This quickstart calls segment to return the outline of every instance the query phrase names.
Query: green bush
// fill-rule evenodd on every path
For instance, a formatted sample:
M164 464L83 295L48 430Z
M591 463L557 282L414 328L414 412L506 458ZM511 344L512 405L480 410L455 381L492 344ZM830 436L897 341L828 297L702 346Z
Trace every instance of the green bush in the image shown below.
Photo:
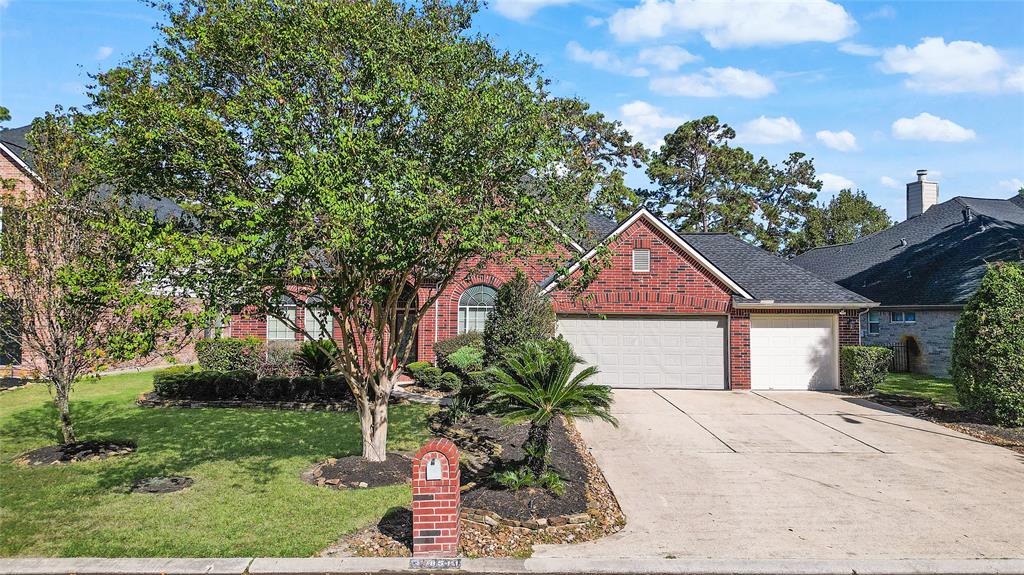
M418 361L409 363L405 367L405 371L411 375L426 367L431 366L431 363L427 361Z
M514 277L499 288L496 298L495 307L488 317L483 336L485 353L484 357L486 365L498 365L502 363L506 351L528 340L549 338L554 335L557 325L556 315L548 298L538 290L537 286L520 270Z
M194 369L194 365L188 364L190 365L180 365L168 367L154 372L153 377L154 386L160 385L162 383L168 378L175 376L192 373Z
M266 355L257 372L262 377L276 376L293 377L301 375L302 371L295 359L296 355L300 348L300 342L287 340L288 341L276 341L268 342L266 346Z
M337 372L338 346L333 340L318 340L304 342L293 354L292 358L299 372L306 375L321 377Z
M469 373L458 393L458 395L470 411L477 411L484 401L493 391L498 381L494 374L488 371L479 371Z
M483 360L484 352L480 348L472 346L463 346L448 356L448 362L454 371L462 377L466 377L469 373L482 370L484 366Z
M1009 426L1024 426L1024 263L1001 263L990 266L978 290L969 300L956 326L952 350L952 366L953 383L961 404L996 423Z
M463 347L469 346L483 350L483 335L478 332L469 332L444 340L438 341L432 346L436 357L435 362L436 366L444 371L449 371L453 366L448 362L448 357Z
M237 370L228 372L210 371L196 371L162 376L159 380L154 379L154 389L158 396L167 399L207 401L230 400L261 401L334 402L351 400L351 392L342 376L316 377L312 376L290 377L274 376L258 378L254 372Z
M241 370L258 371L264 360L265 352L264 342L255 337L247 337L243 338L225 338L203 339L196 342L195 347L199 365L203 370L224 371Z
M886 379L893 354L892 350L884 347L868 346L850 346L840 349L840 386L843 391L856 394L870 393Z

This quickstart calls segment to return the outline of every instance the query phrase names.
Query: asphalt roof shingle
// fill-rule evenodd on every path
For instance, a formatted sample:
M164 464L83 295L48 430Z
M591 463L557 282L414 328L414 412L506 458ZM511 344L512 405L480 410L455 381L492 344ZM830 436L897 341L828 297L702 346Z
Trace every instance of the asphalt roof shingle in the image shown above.
M795 264L885 305L899 306L916 305L961 305L976 291L989 263L1000 261L1021 261L1024 250L1024 198L1017 197L1006 200L957 197L932 207L923 214L851 243L813 249L790 260ZM964 222L964 211L967 207L974 213L969 222Z

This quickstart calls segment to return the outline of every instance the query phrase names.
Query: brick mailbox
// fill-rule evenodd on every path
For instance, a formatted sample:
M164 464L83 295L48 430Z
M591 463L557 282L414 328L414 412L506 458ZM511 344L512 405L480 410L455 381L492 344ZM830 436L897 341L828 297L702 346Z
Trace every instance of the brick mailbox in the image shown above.
M418 451L412 463L413 523L413 557L455 557L458 551L460 502L460 473L457 448L450 440L435 437Z

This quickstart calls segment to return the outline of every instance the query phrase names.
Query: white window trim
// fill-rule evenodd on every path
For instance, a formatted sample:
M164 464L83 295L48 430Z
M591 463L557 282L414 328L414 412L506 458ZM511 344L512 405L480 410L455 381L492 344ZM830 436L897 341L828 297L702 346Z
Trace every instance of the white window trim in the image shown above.
M912 324L916 323L916 311L894 311L890 313L890 323L907 324ZM906 317L907 313L914 313L914 319L909 321ZM898 313L902 319L898 320L894 319L896 313Z
M645 273L650 272L650 249L635 248L632 252L632 271L636 273ZM641 256L638 262L638 255Z
M870 312L870 310L867 314L867 335L876 335L880 334L881 318L880 312ZM871 313L878 313L878 321L872 322L871 317ZM878 326L874 332L871 328L872 324Z
M476 332L483 332L483 326L481 325L479 330L474 328L478 327L475 324L473 330L469 330L469 316L472 311L488 310L487 316L489 316L490 311L494 309L494 305L487 306L477 305L462 305L461 301L465 294L471 289L482 286L490 289L494 291L494 295L496 298L497 289L493 286L485 284L477 284L468 288L459 296L459 300L457 306L457 333L460 335L471 331ZM484 322L486 324L486 316Z
M268 314L266 317L266 339L269 341L289 341L295 339L295 331L288 326L281 320ZM297 307L294 301L283 306L284 315L290 318L292 322L296 322ZM287 337L279 337L273 334L271 327L276 324L280 324L283 330L287 331L290 335Z

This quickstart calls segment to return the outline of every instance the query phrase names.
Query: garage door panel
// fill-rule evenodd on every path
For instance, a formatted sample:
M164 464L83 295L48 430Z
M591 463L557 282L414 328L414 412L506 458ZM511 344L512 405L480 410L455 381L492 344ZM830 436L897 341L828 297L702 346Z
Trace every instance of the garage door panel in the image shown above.
M559 332L572 343L577 353L589 364L597 365L600 371L597 377L598 383L615 387L683 388L723 389L725 385L725 350L726 318L714 316L670 317L646 316L614 317L603 319L589 317L567 316L559 318Z
M806 389L829 390L837 388L836 371L835 331L832 315L786 317L764 316L751 318L751 358L752 388L757 389Z

